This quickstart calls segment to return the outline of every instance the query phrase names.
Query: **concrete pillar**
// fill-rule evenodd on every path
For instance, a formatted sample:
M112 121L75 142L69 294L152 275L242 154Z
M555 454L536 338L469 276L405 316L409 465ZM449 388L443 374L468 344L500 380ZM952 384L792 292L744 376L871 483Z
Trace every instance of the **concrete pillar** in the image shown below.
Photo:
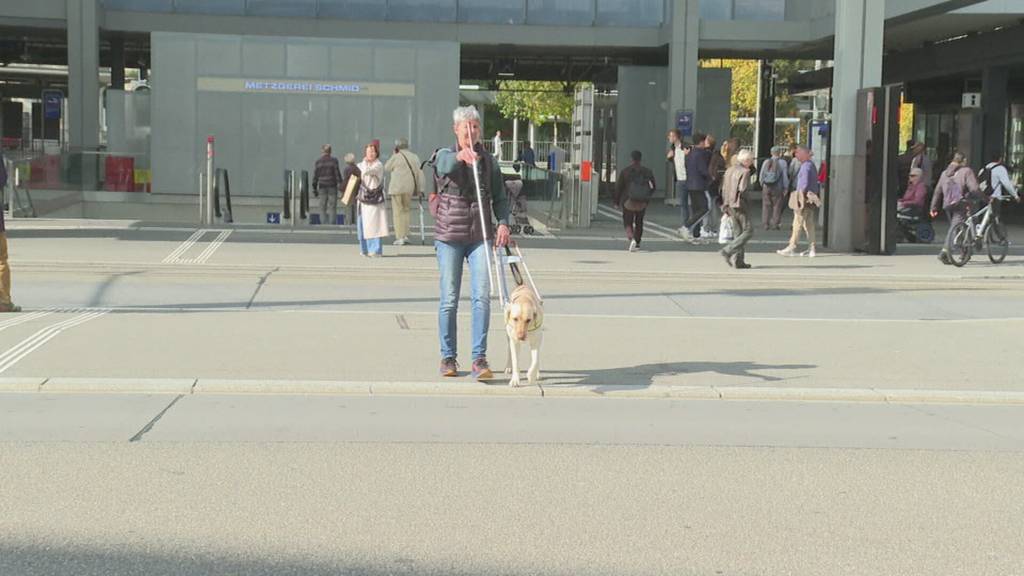
M68 64L69 68L68 121L70 125L69 143L73 149L94 149L99 142L99 0L67 0L67 24Z
M680 110L692 110L697 118L697 82L700 0L675 0L671 5L671 39L669 43L669 84L667 92L666 125L664 132L676 126L676 112Z
M774 77L774 68L770 60L761 60L758 67L759 73L758 104L755 135L756 157L760 159L769 157L771 149L775 144L775 125L776 115L775 110L776 98Z
M981 101L984 113L983 127L982 158L970 158L971 163L976 166L982 166L988 163L997 151L1005 152L1007 115L1009 103L1007 98L1008 82L1008 69L1004 67L988 67L983 70L982 77L982 92Z
M864 213L863 194L865 171L863 158L857 158L857 91L863 88L881 86L881 81L885 4L884 0L845 0L836 3L834 62L832 97L831 164L829 168L831 180L827 204L828 243L831 248L838 251L854 251L856 238L860 235L855 229L855 223L861 220L857 212Z
M110 50L110 58L111 80L110 88L122 91L125 87L125 42L123 37L119 35L114 35L109 38Z

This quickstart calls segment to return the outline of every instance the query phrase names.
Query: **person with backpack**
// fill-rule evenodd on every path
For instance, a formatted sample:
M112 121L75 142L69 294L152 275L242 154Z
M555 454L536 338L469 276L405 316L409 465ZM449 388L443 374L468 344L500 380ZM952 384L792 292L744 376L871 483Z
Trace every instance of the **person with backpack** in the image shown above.
M1002 201L1011 196L1020 203L1023 199L1014 186L1004 163L1004 155L1002 151L997 151L991 158L991 162L982 169L978 176L980 191L990 198L990 205L994 217L1001 218Z
M613 200L616 207L621 207L623 215L623 221L629 243L628 248L630 252L638 251L642 238L645 213L656 186L653 172L641 164L642 156L641 151L635 150L631 152L632 164L620 172L616 184Z
M11 276L8 260L9 256L4 215L4 206L0 205L0 313L20 312L21 308L13 304L11 297ZM6 187L8 179L6 164L2 151L0 151L0 204L2 204L4 196L2 192Z
M789 206L795 212L790 240L786 248L776 251L779 255L788 257L797 255L816 258L816 240L818 211L822 204L820 193L821 185L819 181L817 168L812 160L813 152L805 146L797 146L795 154L795 161L800 165L797 174L795 188L789 197ZM798 254L797 250L801 231L805 232L809 246L807 251Z
M771 149L771 157L765 160L761 167L759 175L759 180L762 186L762 223L765 230L780 230L784 195L789 186L789 169L786 160L781 157L782 149L776 146Z
M687 177L686 186L690 204L690 215L679 230L684 239L695 241L700 238L700 230L701 224L709 208L706 194L712 184L712 178L710 173L711 149L713 145L713 136L698 133L694 137L694 144L685 160L685 165Z
M946 212L949 218L950 226L944 245L938 256L939 261L947 265L952 264L949 254L953 237L952 233L956 226L965 220L967 212L975 203L980 192L978 181L973 171L968 164L966 156L960 152L956 152L949 165L940 176L932 201L930 214L933 219L938 215L940 208Z

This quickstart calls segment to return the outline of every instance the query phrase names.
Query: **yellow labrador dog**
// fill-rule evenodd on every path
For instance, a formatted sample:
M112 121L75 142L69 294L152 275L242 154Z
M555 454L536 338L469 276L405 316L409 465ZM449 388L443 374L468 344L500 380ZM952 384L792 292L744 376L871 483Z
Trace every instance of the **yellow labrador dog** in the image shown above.
M527 373L529 385L536 385L539 380L539 361L542 338L541 328L544 316L542 303L533 290L524 285L518 287L512 292L505 314L506 331L509 337L510 349L509 359L505 374L511 374L509 385L516 388L521 385L518 363L518 350L522 342L527 342L531 353L531 363Z

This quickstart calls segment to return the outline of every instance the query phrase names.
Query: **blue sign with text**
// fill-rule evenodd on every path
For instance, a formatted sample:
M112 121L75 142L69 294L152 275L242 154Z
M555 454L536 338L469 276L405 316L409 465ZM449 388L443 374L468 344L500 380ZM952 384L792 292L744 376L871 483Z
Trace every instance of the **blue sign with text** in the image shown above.
M679 110L676 114L676 127L684 137L693 135L693 130L694 112L691 110Z
M63 93L59 91L48 90L43 92L42 96L43 104L43 114L45 119L50 120L57 120L61 118L62 114Z

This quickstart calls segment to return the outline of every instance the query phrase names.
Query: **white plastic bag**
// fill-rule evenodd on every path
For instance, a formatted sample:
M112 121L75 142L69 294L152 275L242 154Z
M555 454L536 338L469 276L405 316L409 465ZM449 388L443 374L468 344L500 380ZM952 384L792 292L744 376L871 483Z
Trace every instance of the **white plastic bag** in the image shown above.
M732 216L727 215L723 215L720 222L718 240L719 244L728 244L734 240L734 229Z

